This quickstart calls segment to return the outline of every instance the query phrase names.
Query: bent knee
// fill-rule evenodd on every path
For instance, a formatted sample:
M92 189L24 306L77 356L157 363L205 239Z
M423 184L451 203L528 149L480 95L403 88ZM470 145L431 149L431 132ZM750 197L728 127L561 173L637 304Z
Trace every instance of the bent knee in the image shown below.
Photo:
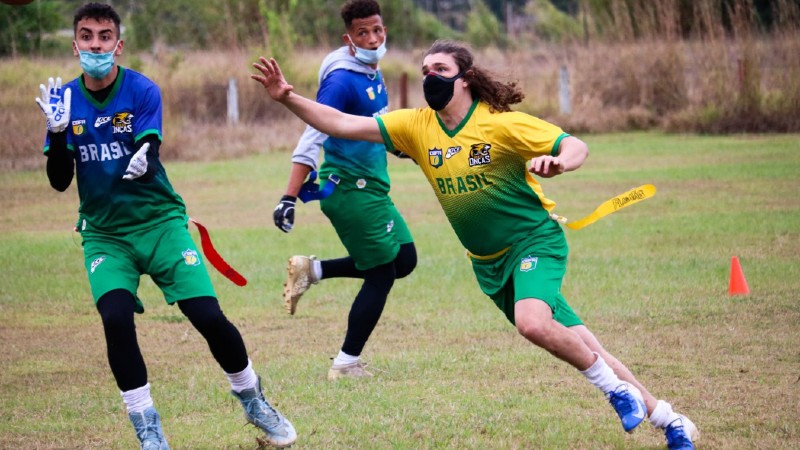
M539 346L546 346L547 343L552 334L549 325L543 321L517 321L516 326L518 333L533 343Z
M413 241L412 243L402 244L395 260L396 279L407 277L414 270L417 264L417 254Z

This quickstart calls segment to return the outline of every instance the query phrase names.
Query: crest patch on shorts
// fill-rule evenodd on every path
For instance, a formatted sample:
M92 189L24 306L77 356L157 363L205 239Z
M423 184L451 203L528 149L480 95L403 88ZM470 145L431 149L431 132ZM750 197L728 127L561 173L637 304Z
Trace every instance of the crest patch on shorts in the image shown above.
M200 265L200 259L198 253L192 249L188 249L184 251L183 250L182 255L186 264L192 266L196 266Z
M529 257L522 258L520 266L520 271L525 272L530 271L536 269L538 261L538 257L533 257L527 256Z
M105 261L106 257L107 256L102 256L92 261L92 262L90 266L90 273L94 273L96 268L103 262Z

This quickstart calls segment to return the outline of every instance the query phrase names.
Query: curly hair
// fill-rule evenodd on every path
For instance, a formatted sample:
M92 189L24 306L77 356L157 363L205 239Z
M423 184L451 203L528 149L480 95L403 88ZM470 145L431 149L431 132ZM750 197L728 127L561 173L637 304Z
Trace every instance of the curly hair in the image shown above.
M464 72L464 78L469 84L470 90L473 97L489 104L492 111L501 112L511 111L510 105L520 103L524 98L524 94L519 88L516 81L502 82L495 79L491 73L484 69L474 65L474 58L467 46L459 42L450 40L436 40L422 57L438 53L451 55L458 66L459 72Z
M114 23L116 31L117 37L120 38L120 28L121 20L119 14L114 10L112 6L106 4L93 2L84 5L77 9L74 15L73 25L74 29L74 33L77 33L77 28L78 22L84 19L93 19L99 22L104 21L110 21Z
M375 0L348 0L341 8L340 14L347 29L351 26L353 20L358 19L362 19L376 15L381 15L380 6Z

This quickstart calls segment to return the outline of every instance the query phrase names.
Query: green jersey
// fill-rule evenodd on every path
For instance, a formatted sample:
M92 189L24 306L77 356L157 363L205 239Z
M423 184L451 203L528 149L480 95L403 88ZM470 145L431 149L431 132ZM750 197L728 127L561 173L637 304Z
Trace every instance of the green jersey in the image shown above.
M174 190L160 161L153 181L146 183L122 180L135 149L135 142L150 134L162 136L162 102L158 86L139 72L120 67L120 72L107 99L101 103L97 102L85 88L81 76L64 86L72 89L70 126L67 130L67 146L74 154L80 204L80 217L79 226L83 232L126 234L174 219L186 220L185 204ZM49 141L45 141L45 152L49 151Z

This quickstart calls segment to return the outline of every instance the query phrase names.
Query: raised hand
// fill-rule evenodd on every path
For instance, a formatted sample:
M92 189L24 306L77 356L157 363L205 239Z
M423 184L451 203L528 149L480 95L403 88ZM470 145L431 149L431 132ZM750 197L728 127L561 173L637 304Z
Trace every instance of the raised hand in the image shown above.
M41 97L36 98L37 103L46 117L46 123L48 131L55 133L63 132L68 126L70 117L71 97L71 89L66 89L63 93L63 99L62 96L61 83L62 81L60 77L55 79L51 77L48 80L48 87L40 84Z
M279 102L285 101L293 90L293 86L286 81L277 62L274 58L267 59L263 56L259 58L260 63L253 63L253 67L257 69L262 74L251 74L251 78L262 84L272 99Z
M130 161L125 173L122 178L126 180L133 180L140 177L146 173L148 165L146 154L150 146L149 142L142 145L138 151L133 155Z

